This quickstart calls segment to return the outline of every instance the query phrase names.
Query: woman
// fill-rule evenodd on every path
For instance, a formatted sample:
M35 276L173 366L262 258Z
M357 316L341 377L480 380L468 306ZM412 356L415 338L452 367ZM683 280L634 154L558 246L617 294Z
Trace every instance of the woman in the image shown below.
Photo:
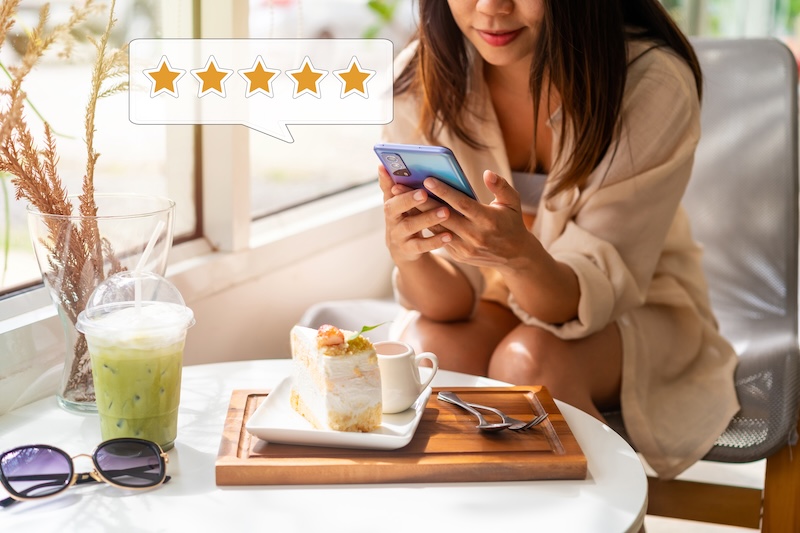
M394 183L383 168L378 169L385 201L386 243L396 264L395 287L399 302L412 311L402 337L418 348L437 352L442 368L484 375L517 384L544 384L552 395L602 419L601 411L620 409L631 439L660 477L671 478L706 454L738 408L733 383L736 354L717 331L700 262L700 248L693 240L680 201L688 181L700 132L699 112L702 78L695 52L656 0L420 0L420 39L398 56L394 120L384 131L387 142L445 145L454 151L478 195L475 202L432 177L425 181L425 190L414 191ZM433 193L449 205L435 202L428 194Z

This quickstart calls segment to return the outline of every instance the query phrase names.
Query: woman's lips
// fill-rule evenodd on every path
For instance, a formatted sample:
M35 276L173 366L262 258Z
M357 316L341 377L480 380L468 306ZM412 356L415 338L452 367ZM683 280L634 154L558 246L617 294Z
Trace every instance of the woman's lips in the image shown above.
M505 32L492 32L480 30L477 30L482 39L490 45L499 47L506 45L512 41L521 33L522 29L521 28L516 30Z

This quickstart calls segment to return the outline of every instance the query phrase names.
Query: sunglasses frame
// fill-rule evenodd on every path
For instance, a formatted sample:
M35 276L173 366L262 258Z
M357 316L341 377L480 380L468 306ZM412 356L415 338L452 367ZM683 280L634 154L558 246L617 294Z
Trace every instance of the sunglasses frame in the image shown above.
M169 481L170 477L166 473L169 456L156 442L130 437L124 437L104 441L97 445L90 454L80 454L71 456L63 450L52 445L40 444L19 446L6 451L0 454L0 460L9 453L28 448L41 448L55 451L68 459L70 481L61 488L51 493L38 496L22 496L13 488L0 467L0 482L9 494L9 498L0 501L0 508L8 506L16 502L40 500L58 495L75 485L93 482L103 482L118 488L130 490L148 490L159 486ZM134 443L144 445L154 450L158 459L161 473L160 479L155 484L144 486L128 486L110 480L102 474L95 455L105 446L120 443ZM87 457L91 459L93 467L91 472L76 473L74 460L79 457Z

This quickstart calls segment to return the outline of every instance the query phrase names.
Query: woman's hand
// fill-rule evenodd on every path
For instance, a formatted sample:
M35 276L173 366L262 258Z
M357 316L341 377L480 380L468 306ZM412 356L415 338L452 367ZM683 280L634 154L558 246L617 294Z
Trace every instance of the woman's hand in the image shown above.
M452 235L438 226L450 216L450 210L429 196L426 190L409 188L402 185L395 184L383 166L378 166L379 182L384 198L384 212L386 227L386 242L388 250L396 264L416 261L423 255L452 241ZM422 233L425 228L431 230L435 235L426 238Z
M469 316L474 304L474 292L469 282L460 271L448 261L428 252L443 246L452 240L452 234L439 225L450 216L450 210L429 196L425 190L414 190L404 186L395 184L384 168L379 166L379 181L384 197L384 210L386 225L386 244L398 270L397 289L403 296L406 305L418 310L423 316L436 321L462 320ZM433 236L427 237L421 233L425 228L433 231Z
M576 316L580 293L577 277L569 266L556 261L527 228L522 216L519 195L505 180L488 170L483 173L484 182L496 199L486 206L434 178L427 178L424 183L425 188L448 205L443 205L430 198L425 190L413 190L394 184L386 170L379 168L380 184L384 194L387 245L400 273L398 287L422 314L434 320L459 320L469 315L474 301L469 284L452 264L428 252L444 246L453 259L465 264L495 268L501 275L522 309L543 321L555 324L566 322ZM435 234L426 238L420 233L426 228Z
M519 195L515 189L503 179L487 169L483 176L486 185L496 198L488 206L472 200L440 181L433 178L426 179L424 183L425 187L452 207L442 207L449 212L449 216L443 218L438 222L452 234L452 239L446 243L447 250L454 259L469 264L496 268L502 273L519 267L521 262L535 260L538 254L546 253L537 240L528 230L523 219Z

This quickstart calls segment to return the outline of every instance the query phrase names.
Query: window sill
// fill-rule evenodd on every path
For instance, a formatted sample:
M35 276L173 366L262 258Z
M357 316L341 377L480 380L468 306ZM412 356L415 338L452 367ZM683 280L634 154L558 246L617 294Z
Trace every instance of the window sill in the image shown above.
M217 252L203 238L174 246L170 253L170 262L166 276L179 287L187 303L207 297L230 287L290 265L304 258L357 238L383 224L382 200L373 182L368 184L255 221L251 225L250 248L237 252ZM40 287L0 301L0 338L6 333L56 316L56 311L44 287Z

